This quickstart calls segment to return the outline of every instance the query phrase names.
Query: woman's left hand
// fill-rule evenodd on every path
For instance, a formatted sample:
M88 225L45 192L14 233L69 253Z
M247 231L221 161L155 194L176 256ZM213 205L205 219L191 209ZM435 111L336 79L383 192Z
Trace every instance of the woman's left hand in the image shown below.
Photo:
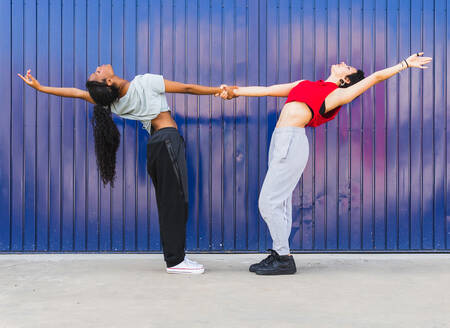
M421 52L414 54L407 58L406 60L409 67L415 67L423 69L428 68L428 66L423 66L425 65L432 61L432 58L430 57L423 57L424 52Z

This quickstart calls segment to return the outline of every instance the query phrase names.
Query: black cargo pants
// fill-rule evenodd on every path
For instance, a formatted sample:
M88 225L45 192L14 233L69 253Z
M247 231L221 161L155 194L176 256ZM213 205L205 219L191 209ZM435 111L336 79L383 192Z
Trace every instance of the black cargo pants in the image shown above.
M185 156L185 145L184 140L176 128L163 128L153 133L151 138L147 146L147 170L153 182L155 189L159 220L161 239L162 246L167 267L175 266L183 261L185 256L186 224L188 216L188 201L187 168Z

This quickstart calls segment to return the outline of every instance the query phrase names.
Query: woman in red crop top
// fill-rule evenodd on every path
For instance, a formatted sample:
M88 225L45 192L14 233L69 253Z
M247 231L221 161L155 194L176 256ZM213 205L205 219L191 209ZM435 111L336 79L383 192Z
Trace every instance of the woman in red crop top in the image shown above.
M350 102L374 85L391 77L409 67L425 68L432 58L428 57L423 57L423 53L416 53L396 65L376 72L365 78L363 72L342 62L331 67L331 74L325 81L321 80L314 82L306 80L301 80L285 84L274 85L267 87L254 86L248 87L231 87L225 86L221 96L227 99L239 96L265 96L288 97L277 122L270 144L268 170L259 197L259 209L262 217L267 224L273 241L273 248L270 255L261 262L250 266L250 271L262 275L292 274L296 272L295 262L289 251L289 237L291 229L292 219L291 195L300 178L305 167L309 153L309 147L304 128L308 126L315 127L334 119L342 106Z

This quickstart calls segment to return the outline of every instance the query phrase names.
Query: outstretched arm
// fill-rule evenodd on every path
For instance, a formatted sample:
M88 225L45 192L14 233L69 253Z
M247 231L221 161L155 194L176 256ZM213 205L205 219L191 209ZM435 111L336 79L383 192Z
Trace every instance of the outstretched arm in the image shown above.
M222 91L220 87L211 87L193 84L186 84L174 81L164 79L165 89L165 93L185 93L199 95L209 95L213 94L215 95L219 95L221 91Z
M76 88L62 88L56 87L42 86L31 74L31 70L28 70L25 77L20 74L17 75L27 84L38 91L45 93L63 97L77 98L85 100L91 103L95 104L95 103L87 91Z
M410 67L415 67L424 69L429 67L423 65L428 64L433 59L430 57L423 57L423 52L415 54L413 54L405 60L394 66L375 72L357 83L347 88L341 88L330 94L326 99L326 108L336 108L352 101L371 87L380 82L385 80Z
M229 100L233 97L242 96L252 96L259 97L266 96L283 97L287 97L292 88L303 80L293 82L284 84L279 84L266 87L262 86L237 87L225 87L226 92L221 94Z

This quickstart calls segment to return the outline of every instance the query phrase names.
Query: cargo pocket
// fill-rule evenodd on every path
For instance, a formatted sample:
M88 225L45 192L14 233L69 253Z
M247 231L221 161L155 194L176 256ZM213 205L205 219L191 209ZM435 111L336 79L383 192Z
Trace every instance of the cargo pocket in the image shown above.
M166 148L170 158L175 175L179 185L180 195L186 200L187 196L184 192L184 185L183 180L181 177L181 175L178 163L176 154L173 148L172 142L168 139L166 139L165 142Z
M288 155L290 146L292 142L292 135L290 134L280 134L275 136L274 144L274 148L273 155L274 153L274 158L279 159L286 159Z

